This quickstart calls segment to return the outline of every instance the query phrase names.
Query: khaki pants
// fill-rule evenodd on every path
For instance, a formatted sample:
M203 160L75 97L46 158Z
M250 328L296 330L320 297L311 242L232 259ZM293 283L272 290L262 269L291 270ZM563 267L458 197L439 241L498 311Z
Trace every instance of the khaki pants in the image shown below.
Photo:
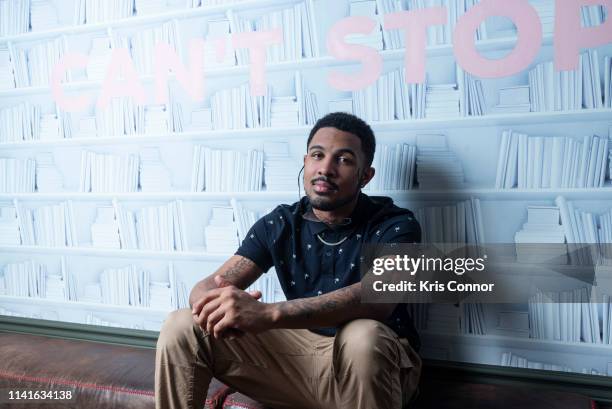
M169 314L163 326L157 345L155 383L156 409L202 409L210 380L215 377L229 386L274 409L377 409L399 409L409 401L417 388L422 361L404 339L400 340L390 328L374 320L360 319L349 322L340 329L335 337L325 337L306 330L276 329L255 335L249 334L235 340L215 339L193 322L190 309L182 309Z

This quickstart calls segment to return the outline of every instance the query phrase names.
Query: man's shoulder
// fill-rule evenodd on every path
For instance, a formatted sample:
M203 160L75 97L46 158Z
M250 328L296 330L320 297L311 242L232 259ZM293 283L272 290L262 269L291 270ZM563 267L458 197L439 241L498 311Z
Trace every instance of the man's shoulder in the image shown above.
M391 223L403 221L404 222L417 223L414 213L410 210L396 205L391 198L383 196L367 196L371 204L371 226L377 226L381 224Z

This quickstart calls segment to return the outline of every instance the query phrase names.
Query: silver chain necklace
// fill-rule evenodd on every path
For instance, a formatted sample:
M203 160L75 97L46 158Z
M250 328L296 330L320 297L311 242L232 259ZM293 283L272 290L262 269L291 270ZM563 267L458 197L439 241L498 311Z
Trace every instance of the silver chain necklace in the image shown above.
M342 244L348 237L348 235L344 237L344 238L337 242L333 243L328 242L321 238L319 234L316 234L317 238L323 243L329 246L336 246Z

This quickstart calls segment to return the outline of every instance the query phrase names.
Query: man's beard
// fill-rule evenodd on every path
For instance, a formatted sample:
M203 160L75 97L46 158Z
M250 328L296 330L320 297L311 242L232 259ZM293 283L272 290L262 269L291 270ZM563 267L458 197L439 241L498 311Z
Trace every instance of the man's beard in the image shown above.
M351 202L359 195L360 191L359 187L357 187L353 195L340 199L334 201L334 200L327 197L318 196L314 191L310 191L310 194L307 194L310 203L312 207L317 210L324 211L330 211L335 210L344 206Z

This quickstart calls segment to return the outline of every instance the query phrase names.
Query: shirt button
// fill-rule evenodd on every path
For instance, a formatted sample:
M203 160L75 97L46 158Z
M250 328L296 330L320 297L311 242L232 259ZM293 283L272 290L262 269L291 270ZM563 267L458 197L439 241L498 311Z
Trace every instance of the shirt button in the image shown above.
M331 257L331 251L330 253L329 251L324 254L329 257L330 255Z

